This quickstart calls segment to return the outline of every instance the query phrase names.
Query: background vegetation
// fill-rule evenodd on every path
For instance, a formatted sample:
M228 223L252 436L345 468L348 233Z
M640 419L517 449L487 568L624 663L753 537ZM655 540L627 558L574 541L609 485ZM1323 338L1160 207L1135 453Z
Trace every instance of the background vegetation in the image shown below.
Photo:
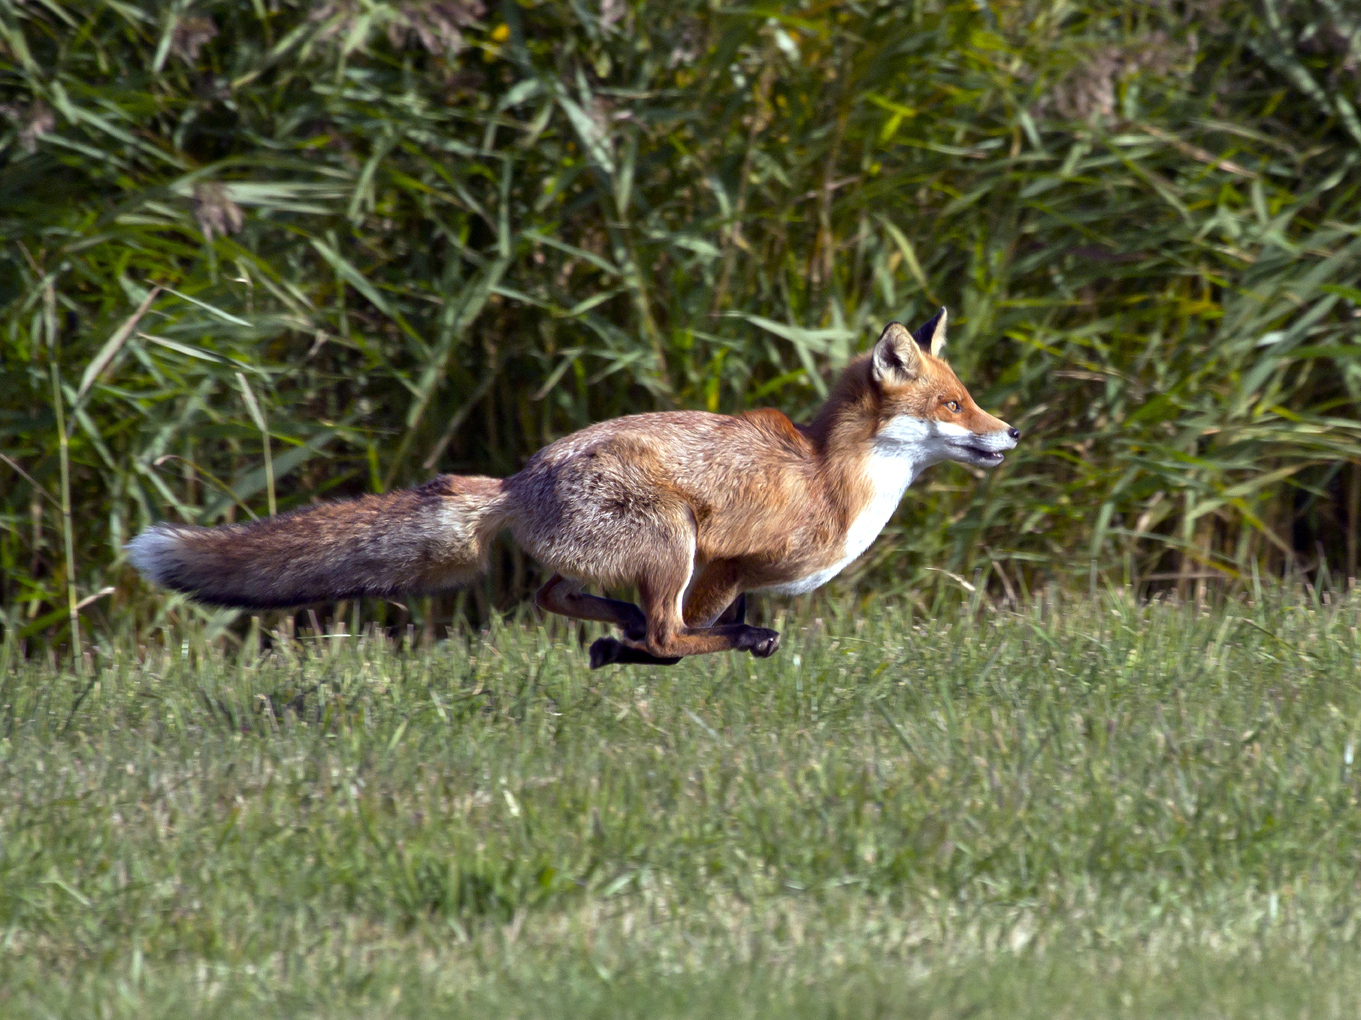
M1361 556L1361 19L1340 0L997 0L723 6L696 2L412 0L0 0L0 629L0 1015L953 1016L1356 1015L1358 983L1358 595L1341 595ZM457 470L509 474L537 445L593 420L646 408L779 406L799 417L886 319L922 320L942 303L953 311L952 357L977 396L1028 436L999 472L935 468L861 567L874 585L792 608L779 659L716 655L665 670L589 672L569 644L596 629L503 623L534 571L510 549L466 600L337 608L332 622L211 616L147 590L125 565L121 544L152 519L224 522ZM462 609L488 625L427 648L415 639ZM1160 601L1223 583L1241 599ZM92 655L65 657L80 615ZM1273 592L1281 572L1318 582Z
M1017 455L986 480L943 466L911 493L894 534L870 553L878 583L918 587L938 568L1020 597L1040 580L1098 570L1141 587L1202 584L1286 568L1356 574L1361 498L1357 420L1361 239L1361 18L1339 0L875 2L736 6L702 3L278 0L127 3L117 0L0 0L0 324L3 333L0 591L6 633L65 643L76 605L97 630L115 616L154 625L165 611L124 565L121 543L155 518L214 523L457 470L508 474L538 445L592 420L646 408L775 406L806 415L834 371L888 319L920 320L942 303L954 313L951 356L976 395L1027 433ZM507 605L532 582L531 569L508 550L476 600ZM452 605L410 606L429 623Z

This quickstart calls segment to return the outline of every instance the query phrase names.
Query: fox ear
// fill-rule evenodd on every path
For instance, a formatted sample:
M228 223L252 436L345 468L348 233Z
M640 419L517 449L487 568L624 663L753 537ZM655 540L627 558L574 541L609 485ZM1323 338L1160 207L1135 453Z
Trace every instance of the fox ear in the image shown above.
M935 357L939 357L944 349L946 341L946 328L948 317L948 312L943 306L934 317L915 331L913 337L922 350L926 351Z
M900 323L891 322L885 327L873 349L871 360L871 375L877 383L892 382L909 382L917 377L921 368L921 357L915 337Z

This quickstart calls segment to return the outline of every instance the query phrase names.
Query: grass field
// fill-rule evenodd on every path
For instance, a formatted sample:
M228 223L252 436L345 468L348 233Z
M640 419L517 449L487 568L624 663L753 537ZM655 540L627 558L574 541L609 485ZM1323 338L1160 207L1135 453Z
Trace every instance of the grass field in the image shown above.
M105 647L85 679L0 652L0 1015L121 1017L418 1016L859 1017L1352 1016L1361 1004L1358 776L1360 600L1274 594L1203 610L1104 595L1041 599L1017 613L972 606L933 621L904 604L823 602L782 623L786 645L773 660L709 655L672 669L588 669L572 637L528 620L421 649L344 637L302 637L263 655L210 652L193 633L163 650Z

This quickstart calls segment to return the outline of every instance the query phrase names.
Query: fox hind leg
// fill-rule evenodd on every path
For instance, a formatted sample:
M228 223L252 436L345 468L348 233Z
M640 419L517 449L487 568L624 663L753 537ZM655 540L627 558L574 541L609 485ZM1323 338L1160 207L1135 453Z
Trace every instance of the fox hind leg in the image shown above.
M545 611L577 619L590 620L619 625L629 639L640 641L646 637L647 621L642 610L632 603L582 593L580 584L559 574L554 574L535 594L535 604Z
M609 664L644 664L668 666L677 664L682 656L656 656L644 650L630 646L610 637L602 637L593 642L590 648L590 669L598 669Z
M668 544L669 549L654 558L649 569L638 580L643 612L647 619L647 635L644 641L626 639L620 647L661 659L729 650L749 651L758 657L768 657L778 649L780 637L774 630L750 626L742 622L709 623L707 605L721 606L720 616L744 614L745 604L737 605L736 578L728 568L713 570L706 568L691 592L691 605L681 606L693 569L694 539L692 523L689 532L677 536L683 543ZM593 647L593 660L624 661L606 654L613 650L603 647L598 651ZM688 627L686 616L700 625Z
M770 657L779 648L780 634L772 630L740 624L732 624L705 628L691 628L666 647L674 650L674 654L655 654L648 650L646 644L640 645L607 637L598 638L590 647L590 668L597 669L610 664L645 664L669 666L678 663L682 657L719 651L738 650L750 651L756 657Z
M641 641L646 637L646 618L639 607L629 602L584 594L578 584L556 573L535 595L536 604L543 610L577 619L583 619L615 624L622 627L626 636ZM644 651L624 645L616 639L605 637L593 642L590 651L591 668L596 669L610 663L673 665L680 661L680 657L658 657Z
M511 523L516 540L527 553L563 576L552 580L538 596L539 605L552 612L625 626L623 640L603 638L592 648L592 666L624 661L655 663L695 654L736 649L762 656L774 653L780 639L776 632L735 622L713 625L740 593L732 579L702 620L681 605L695 569L697 526L692 506L671 481L671 472L650 446L614 437L558 461L535 462L505 484L523 512ZM584 594L566 579L575 577L614 582L634 581L639 586L641 608Z

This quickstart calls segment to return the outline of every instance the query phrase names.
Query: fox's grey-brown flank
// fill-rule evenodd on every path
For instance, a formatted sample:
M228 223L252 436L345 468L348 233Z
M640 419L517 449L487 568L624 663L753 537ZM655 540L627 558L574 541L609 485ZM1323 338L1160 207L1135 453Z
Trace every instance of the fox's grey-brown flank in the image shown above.
M131 563L150 580L211 604L260 609L359 597L431 592L464 583L485 569L490 542L503 529L553 574L535 597L545 611L618 625L624 638L600 638L589 650L593 669L609 663L673 664L682 656L733 649L769 657L779 646L778 632L745 624L745 592L805 593L825 583L865 551L892 515L908 485L924 468L948 459L986 468L1000 463L1020 432L980 409L942 357L947 316L944 309L913 334L898 322L887 325L870 353L849 364L812 422L800 426L771 408L730 416L693 411L641 414L598 423L540 449L517 474L505 479L443 475L417 488L308 507L272 519L213 528L158 523L128 544ZM586 586L637 586L641 606L584 592Z

